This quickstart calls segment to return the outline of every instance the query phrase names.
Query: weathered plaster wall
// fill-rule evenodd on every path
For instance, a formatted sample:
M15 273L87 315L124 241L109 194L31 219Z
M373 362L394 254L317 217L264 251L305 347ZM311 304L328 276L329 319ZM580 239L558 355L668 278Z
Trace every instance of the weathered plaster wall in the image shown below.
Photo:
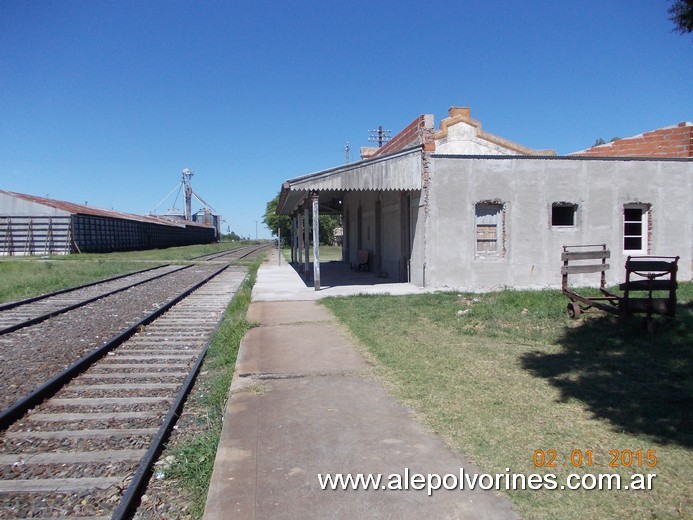
M506 286L539 288L560 286L560 256L563 245L606 243L612 254L607 280L613 284L623 281L626 255L623 251L623 205L629 203L650 203L650 255L680 255L679 280L690 280L693 233L693 161L589 160L528 158L470 158L433 156L430 183L430 223L426 240L426 286L477 289L488 289ZM497 257L480 258L476 253L475 204L482 201L498 201L504 205L504 252ZM552 227L550 223L552 202L570 202L578 205L575 225L571 227ZM584 275L583 279L575 277L575 284L595 284L598 280L595 275Z
M411 215L412 250L410 257L410 282L419 286L424 286L425 244L424 220L423 213L423 197L421 192L417 192L411 195L410 209Z

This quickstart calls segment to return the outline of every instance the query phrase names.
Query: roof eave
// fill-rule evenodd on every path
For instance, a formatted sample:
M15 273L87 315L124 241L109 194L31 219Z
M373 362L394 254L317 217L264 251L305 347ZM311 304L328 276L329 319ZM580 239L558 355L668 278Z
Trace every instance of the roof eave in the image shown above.
M276 214L291 214L300 206L311 191L324 191L337 192L350 191L409 190L420 190L422 183L422 163L421 156L423 152L421 145L417 145L388 155L364 160L354 163L332 168L285 181L282 186L276 210Z

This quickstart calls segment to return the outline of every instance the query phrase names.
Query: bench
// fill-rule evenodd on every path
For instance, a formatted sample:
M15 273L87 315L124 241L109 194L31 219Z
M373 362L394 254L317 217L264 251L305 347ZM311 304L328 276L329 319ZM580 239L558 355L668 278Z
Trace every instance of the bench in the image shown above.
M607 262L611 255L605 244L589 245L563 246L563 251L561 257L563 264L561 268L562 282L562 292L571 300L566 309L569 316L575 319L579 318L580 314L592 307L598 308L607 312L618 313L617 305L620 298L606 289L606 271L611 267ZM600 282L599 287L602 296L584 296L572 290L569 283L569 275L584 274L599 273Z
M358 271L370 271L369 262L369 254L367 250L358 250L356 256L356 261L351 264L351 269Z
M626 263L626 281L619 285L619 289L624 292L619 304L622 313L627 315L637 312L647 313L648 318L653 314L659 314L674 317L676 310L676 297L677 283L676 279L678 256L674 257L648 256L636 257L628 256ZM663 297L654 297L653 292L663 292L668 293ZM646 296L632 297L632 292L639 293L647 293Z

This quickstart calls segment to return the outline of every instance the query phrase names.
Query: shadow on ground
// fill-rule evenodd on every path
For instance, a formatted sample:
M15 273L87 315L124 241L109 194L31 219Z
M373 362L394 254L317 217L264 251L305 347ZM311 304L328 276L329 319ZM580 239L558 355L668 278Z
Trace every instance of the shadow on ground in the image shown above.
M375 273L371 271L356 270L352 269L348 263L340 261L329 261L327 262L320 262L320 274L321 288L329 287L359 285L372 285L398 283L397 279L390 278L386 273ZM314 287L313 268L313 263L311 262L308 269L308 275L307 280L304 276L303 269L303 264L292 263L292 266L297 272L308 287Z
M643 325L643 317L623 319L611 315L587 316L576 327L568 327L558 343L563 347L560 353L531 352L524 355L521 360L524 368L537 377L545 378L561 391L563 400L576 399L583 402L596 418L610 422L617 431L649 435L663 443L675 443L688 448L693 447L693 358L693 308L688 304L679 306L676 319L657 318L654 334L648 334Z

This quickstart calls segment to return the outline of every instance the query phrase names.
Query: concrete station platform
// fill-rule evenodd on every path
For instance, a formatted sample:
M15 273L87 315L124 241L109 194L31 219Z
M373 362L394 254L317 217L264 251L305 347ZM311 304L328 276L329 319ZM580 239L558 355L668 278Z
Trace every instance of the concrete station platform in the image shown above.
M487 491L439 490L428 496L426 490L321 490L318 474L383 474L383 485L391 474L441 474L478 473L477 469L417 422L410 411L394 401L375 378L344 327L340 326L329 310L313 300L332 294L351 294L390 289L395 294L422 291L406 284L338 285L319 291L307 286L292 267L272 255L259 269L248 319L261 325L248 331L241 344L204 516L204 520L249 519L385 518L488 519L518 518L508 501Z

